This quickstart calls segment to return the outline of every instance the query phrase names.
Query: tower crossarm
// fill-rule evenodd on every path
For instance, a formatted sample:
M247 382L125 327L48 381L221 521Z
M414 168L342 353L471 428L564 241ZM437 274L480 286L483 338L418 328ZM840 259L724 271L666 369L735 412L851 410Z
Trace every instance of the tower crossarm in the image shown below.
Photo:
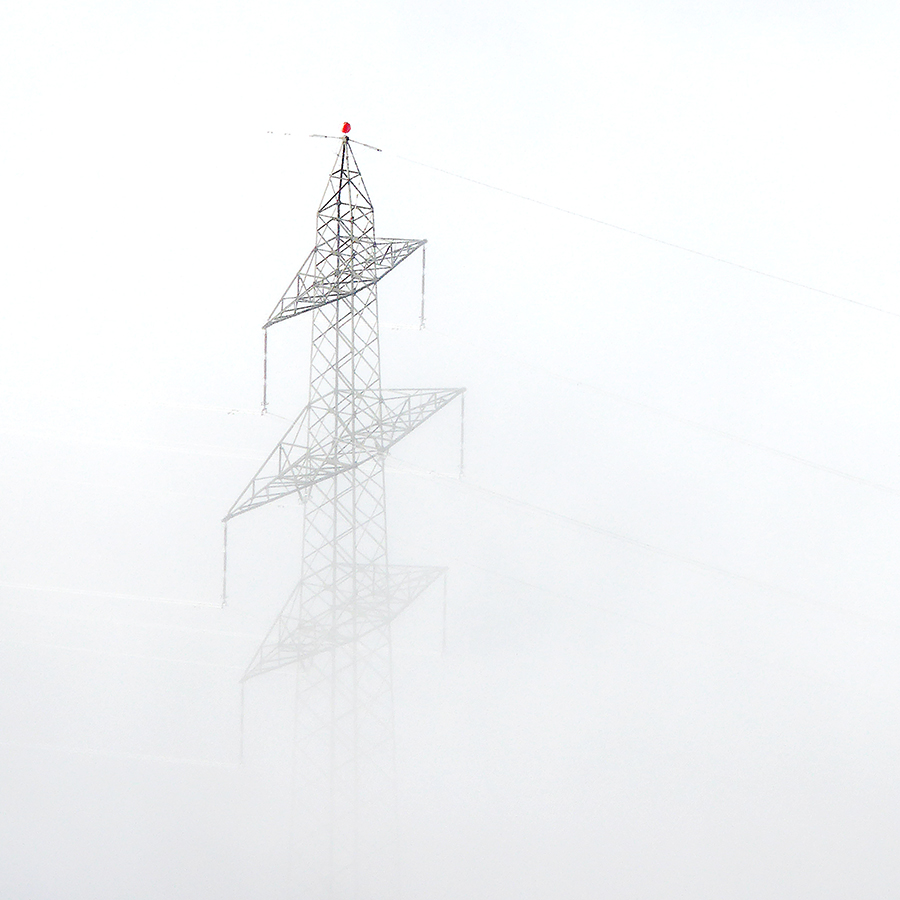
M356 467L363 462L385 453L396 443L465 391L464 387L441 389L395 389L382 392L357 392L353 395L357 405L366 407L375 413L371 417L355 417L352 429L343 431L340 437L328 443L320 442L310 446L303 438L310 407L306 407L239 496L225 517L224 521L294 493L302 494L314 484ZM351 392L338 392L349 397Z
M327 261L330 255L328 248L316 247L308 256L272 312L264 328L333 302L351 297L366 288L375 284L418 249L428 242L423 239L357 239L354 254L366 262L349 270L337 264L330 266L322 265L323 258Z
M283 610L258 649L242 680L306 659L357 640L374 630L391 622L445 572L446 568L430 566L366 565L350 566L338 566L334 582L320 585L319 590L309 595L309 583L316 581L314 577L296 586Z
M415 429L449 403L464 393L465 388L451 388L447 389L399 389L387 390L382 393L382 416L380 428L380 440L385 451Z

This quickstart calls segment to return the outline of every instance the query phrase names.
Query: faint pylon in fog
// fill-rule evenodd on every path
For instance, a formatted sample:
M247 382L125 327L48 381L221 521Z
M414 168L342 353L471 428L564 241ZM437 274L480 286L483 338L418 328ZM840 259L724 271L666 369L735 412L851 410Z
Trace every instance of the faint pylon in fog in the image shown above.
M318 214L316 243L263 328L305 313L312 315L309 402L230 509L224 521L294 493L300 495L304 508L300 579L250 663L243 680L289 665L297 665L297 744L305 765L304 796L316 798L325 814L327 833L320 836L331 896L356 897L378 874L393 871L395 803L394 740L390 625L393 619L445 571L438 567L390 565L388 561L385 503L384 459L389 448L462 393L463 389L381 389L377 282L426 243L422 240L376 239L373 207L357 164L346 127Z

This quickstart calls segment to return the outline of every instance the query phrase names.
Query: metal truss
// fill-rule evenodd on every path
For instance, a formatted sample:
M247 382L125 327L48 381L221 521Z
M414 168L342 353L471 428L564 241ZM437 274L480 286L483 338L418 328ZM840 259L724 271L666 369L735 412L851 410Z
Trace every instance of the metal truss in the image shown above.
M294 493L305 496L309 488L317 482L331 478L364 462L384 454L396 443L461 394L463 389L396 389L377 393L361 392L352 397L345 391L337 391L332 395L338 411L337 418L346 422L347 417L340 414L348 411L353 417L353 426L343 441L335 442L331 434L310 447L304 439L312 404L304 409L243 491L226 516L226 520Z
M267 321L265 328L339 299L346 299L363 288L373 285L414 252L425 245L425 240L386 240L374 240L374 248L366 248L366 252L373 260L372 270L363 281L353 284L341 281L335 272L319 275L317 271L317 258L315 249L310 253Z
M377 284L387 273L425 244L424 240L382 240L375 238L374 211L348 139L344 136L318 212L316 244L263 328L307 312L311 317L310 387L308 404L232 505L224 521L295 493L305 504L300 579L245 671L243 681L294 663L298 668L298 746L311 774L321 772L321 796L327 808L327 835L311 836L329 860L329 895L355 897L369 870L384 868L393 816L393 720L390 623L446 570L436 567L391 565L388 561L383 459L390 448L461 394L463 389L381 389Z
M364 887L366 896L390 898L396 895L396 799L391 636L388 624L363 634L353 642L307 658L298 665L295 700L295 766L294 801L298 808L295 850L302 861L299 896L324 896L330 898L356 898Z

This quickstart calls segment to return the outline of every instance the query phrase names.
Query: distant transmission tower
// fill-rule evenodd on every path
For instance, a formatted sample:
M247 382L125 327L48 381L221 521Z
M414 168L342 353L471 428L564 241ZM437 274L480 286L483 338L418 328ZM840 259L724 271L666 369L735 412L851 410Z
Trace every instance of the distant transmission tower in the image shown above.
M319 851L325 857L330 897L356 897L374 872L392 868L394 745L390 622L445 571L437 567L391 565L388 561L385 504L384 458L389 448L462 393L463 389L381 389L377 282L427 242L376 238L373 207L356 162L346 126L318 214L316 244L267 321L263 329L306 312L312 314L309 403L231 507L223 522L293 493L299 495L305 508L300 579L249 665L242 681L285 666L297 665L298 739L311 775L321 773L319 801L324 808L324 833Z

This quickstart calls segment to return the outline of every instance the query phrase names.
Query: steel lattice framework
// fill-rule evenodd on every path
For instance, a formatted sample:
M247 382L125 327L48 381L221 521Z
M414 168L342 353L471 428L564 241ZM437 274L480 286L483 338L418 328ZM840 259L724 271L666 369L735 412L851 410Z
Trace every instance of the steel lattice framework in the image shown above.
M393 718L390 622L445 571L437 567L391 565L388 561L383 460L388 449L461 394L463 389L381 389L377 282L427 242L376 238L373 208L347 135L343 136L318 214L316 243L263 328L304 313L311 314L310 401L234 503L224 521L295 493L301 497L305 509L300 579L253 658L242 681L288 665L298 665L300 742L308 764L325 776L331 894L355 897L366 866L388 849L371 836L389 837L393 786Z

